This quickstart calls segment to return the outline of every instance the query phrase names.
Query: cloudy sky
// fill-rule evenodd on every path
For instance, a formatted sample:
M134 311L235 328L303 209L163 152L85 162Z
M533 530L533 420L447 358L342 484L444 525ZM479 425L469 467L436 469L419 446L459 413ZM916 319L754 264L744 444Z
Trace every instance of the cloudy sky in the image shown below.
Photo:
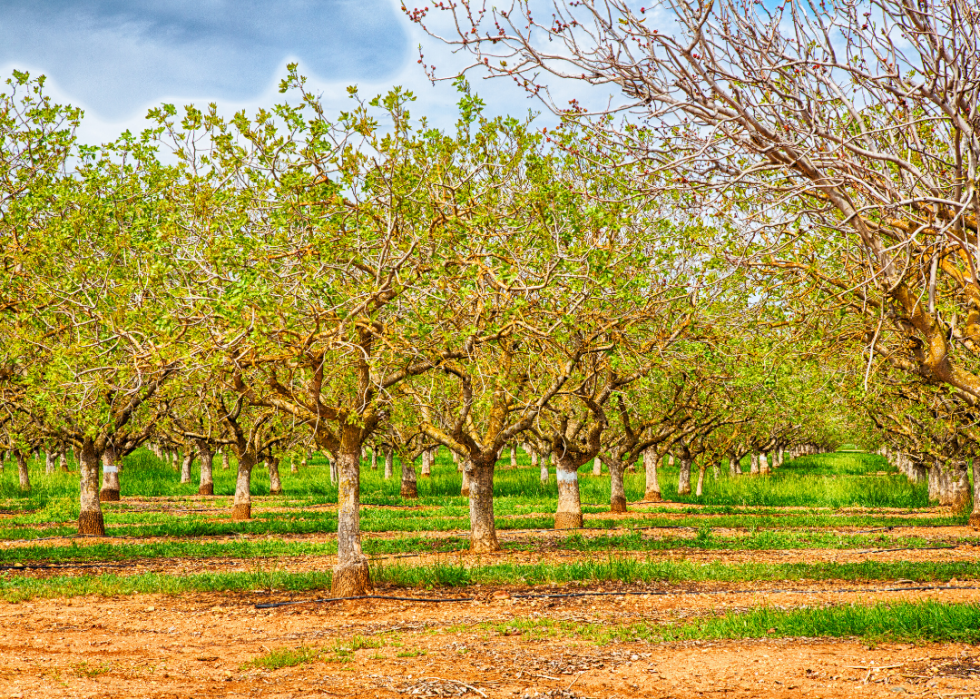
M418 43L431 44L402 14L395 0L0 0L0 73L7 77L14 68L46 75L55 98L83 107L87 113L82 137L89 141L111 139L124 128L139 128L147 108L165 101L178 103L218 101L224 111L269 105L279 97L275 89L289 61L299 61L301 73L310 76L327 101L341 108L347 105L344 87L356 83L364 94L374 94L396 84L412 88L420 97L416 113L426 113L443 126L450 125L455 94L447 83L433 89L416 63ZM515 91L495 82L476 86L495 112L522 112L533 105Z

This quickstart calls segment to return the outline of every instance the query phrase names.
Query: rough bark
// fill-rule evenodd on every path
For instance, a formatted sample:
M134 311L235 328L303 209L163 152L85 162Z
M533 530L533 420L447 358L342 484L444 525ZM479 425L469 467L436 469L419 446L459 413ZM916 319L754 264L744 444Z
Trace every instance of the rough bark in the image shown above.
M225 471L229 469L229 456L226 448L222 452L222 470Z
M969 507L971 496L967 467L965 461L959 460L953 460L946 464L942 469L940 481L940 505L949 507L957 511L964 511Z
M646 479L644 501L660 502L663 498L660 489L657 470L660 457L654 448L650 447L643 452L643 459Z
M59 460L60 468L62 472L69 472L69 469L66 456L64 452L59 455Z
M198 448L200 464L199 495L210 496L214 494L213 470L213 460L214 454L209 444L204 440L198 440Z
M610 476L611 491L610 512L623 513L627 512L627 502L624 484L624 477L625 465L620 459L612 459L608 461L607 466Z
M760 475L767 475L770 473L769 460L767 454L763 452L759 454L759 471Z
M250 486L251 476L255 461L253 456L247 453L238 456L238 464L235 495L232 513L232 521L242 521L251 519L251 501Z
M729 472L730 476L734 476L737 474L736 467L736 461L735 457L730 455L729 458Z
M939 463L934 461L929 469L928 476L928 498L930 503L938 503L940 499L940 489L941 469Z
M196 455L194 449L187 449L181 462L180 477L180 484L191 483L192 479L191 474L192 465Z
M371 470L375 471L378 470L377 448L372 446L371 451Z
M703 486L706 468L702 466L698 472L698 477L696 485L695 493L697 497L701 497L703 494Z
M583 524L578 476L576 464L570 459L558 456L556 464L556 477L559 491L558 506L555 518L555 529L566 529L581 528Z
M30 478L28 465L28 461L23 452L19 448L16 452L16 459L18 468L19 488L21 492L29 492L31 488Z
M282 494L283 491L279 469L280 461L278 457L270 456L266 461L267 466L270 478L270 494L276 495Z
M433 453L431 449L427 449L422 452L422 456L421 477L431 477L431 469L433 458Z
M105 525L99 499L99 487L100 455L90 440L86 440L81 450L80 467L80 500L79 535L105 536Z
M467 498L470 494L470 486L469 475L471 471L469 467L470 459L466 459L463 464L461 490L461 495Z
M691 476L692 458L688 455L682 455L680 458L680 465L678 479L678 495L691 494Z
M56 462L57 458L52 450L48 449L45 454L45 471L46 475L51 475L56 469Z
M401 489L400 493L402 497L414 499L418 497L417 482L415 467L413 459L406 459L402 458L401 481Z
M329 470L330 478L331 483L336 483L338 480L338 468L336 460L332 458L328 457Z
M470 552L475 553L486 553L500 551L500 546L496 536L493 501L493 480L495 467L498 456L492 453L489 457L475 460L467 460L463 468L468 469L470 491L469 496L471 535Z
M110 444L102 454L102 463L103 483L99 495L100 502L111 502L120 500L119 466L114 447Z
M596 456L593 461L593 465L592 476L601 476L602 470L602 462L600 457Z
M354 445L346 450L342 441L341 449L337 457L339 482L338 489L338 530L337 534L338 556L338 564L333 570L332 595L336 597L347 597L365 595L371 588L368 561L361 548L359 523L360 453L360 445Z
M751 475L759 475L759 454L753 453L750 460L751 465L750 470Z
M969 518L969 525L976 529L980 529L980 457L973 457L972 462L973 486L973 505L971 514Z
M510 448L510 464L511 468L517 468L518 464L517 453L516 446L512 445Z
M542 484L547 484L549 481L549 456L550 455L546 454L542 456L541 455L539 464L540 466L540 479Z
M391 479L393 475L393 449L390 447L388 447L385 452L385 456L384 479L387 480Z

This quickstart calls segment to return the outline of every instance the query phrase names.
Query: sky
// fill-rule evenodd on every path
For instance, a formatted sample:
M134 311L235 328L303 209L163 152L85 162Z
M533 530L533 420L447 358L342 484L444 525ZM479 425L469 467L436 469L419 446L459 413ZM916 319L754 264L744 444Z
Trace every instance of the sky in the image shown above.
M290 62L295 60L328 107L342 109L350 105L345 86L357 84L363 96L375 95L397 84L413 90L419 98L414 111L445 128L453 124L456 94L448 82L432 87L417 62L420 42L429 50L433 43L403 15L396 0L0 0L0 74L6 78L15 69L47 75L49 91L55 99L84 108L86 117L79 135L86 142L113 140L123 129L140 130L147 109L166 101L177 104L218 102L223 113L269 106L281 98L276 89ZM541 109L517 90L494 81L474 86L489 104L488 113L526 113L529 108ZM440 58L442 73L453 66L444 53Z

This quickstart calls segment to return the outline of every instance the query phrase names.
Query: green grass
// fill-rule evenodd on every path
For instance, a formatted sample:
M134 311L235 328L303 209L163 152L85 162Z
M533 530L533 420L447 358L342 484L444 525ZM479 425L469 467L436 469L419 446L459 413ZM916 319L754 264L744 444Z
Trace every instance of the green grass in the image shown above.
M461 587L476 585L515 585L620 583L629 584L709 582L800 581L828 580L851 581L882 581L902 579L917 582L941 582L980 579L980 562L914 562L798 563L780 564L758 563L727 564L723 562L649 561L610 557L604 560L554 564L507 564L465 566L449 563L415 566L407 564L380 565L372 568L372 579L376 584L412 588ZM189 592L297 592L329 589L332 579L326 561L322 571L292 573L276 570L274 563L267 569L188 575L149 573L131 575L106 574L33 578L14 576L0 578L0 598L13 602L39 598L72 597L87 595L178 594Z
M529 639L552 637L573 637L601 644L637 642L657 643L683 641L786 637L858 638L868 642L941 642L980 643L980 604L954 604L926 601L915 603L886 603L871 605L854 604L829 607L786 610L760 607L744 612L728 612L721 616L674 624L644 622L622 625L578 623L536 618L521 618L481 627L504 634L521 632Z
M561 538L531 537L525 541L503 543L505 550L538 551L561 550L586 552L698 550L758 550L919 548L941 545L977 545L980 540L973 538L940 541L918 537L893 537L883 534L861 534L843 535L832 532L771 530L753 531L742 537L717 537L710 527L702 526L695 536L646 537L639 531L618 535L587 536L576 534ZM274 558L292 556L331 556L336 554L336 542L290 541L268 538L255 540L209 541L157 541L145 543L97 543L89 545L50 546L38 545L0 549L0 564L43 562L53 563L105 561L110 562L161 559L194 558ZM468 538L461 536L438 537L409 536L400 538L363 538L362 545L365 553L371 556L406 554L448 553L466 550L469 545Z
M261 668L272 670L306 664L317 661L334 662L350 662L357 650L368 648L379 648L383 645L380 640L356 635L351 638L336 642L333 646L318 648L308 646L290 647L284 647L272 650L243 664L242 669Z
M667 500L714 506L769 507L840 507L915 508L927 506L927 490L924 484L913 485L889 468L881 457L857 453L800 457L767 476L728 476L726 468L716 480L709 468L703 497L676 494L677 469L660 468L661 487ZM19 492L16 469L8 466L0 476L0 509L26 515L15 523L66 522L77 518L78 473L43 474L43 462L31 462L33 490L27 494ZM451 508L453 517L466 517L467 500L459 494L461 477L443 449L429 478L418 478L419 499L407 500L399 495L400 466L392 479L385 480L381 470L373 471L365 465L362 474L362 500L364 504L437 507ZM190 499L197 493L197 466L190 484L179 484L177 472L143 448L126 458L120 477L122 497L186 497L188 507L200 506L200 501ZM497 468L494 489L498 516L555 511L557 491L553 473L547 484L542 484L536 469L528 468L525 461L521 469ZM318 456L296 474L290 473L287 461L280 468L286 494L282 499L305 505L336 503L337 487L329 482L327 462ZM588 464L581 469L580 485L583 502L601 509L609 502L609 476L593 477ZM215 496L229 498L234 494L235 472L233 460L229 471L215 465ZM640 471L626 474L625 485L629 501L643 499L644 476ZM252 493L257 497L269 495L268 473L259 465L253 474ZM874 475L887 470L891 475Z
M528 564L508 563L468 566L452 563L438 563L422 566L399 563L381 565L371 570L374 582L404 587L461 587L473 585L531 585L580 583L585 584L612 583L632 584L702 582L719 582L732 583L762 581L860 581L907 580L915 582L945 582L952 579L965 580L980 580L980 562L969 561L947 562L878 561L801 563L779 563L753 562L730 564L723 561L700 562L690 561L648 561L611 556L603 560L590 560L562 563L542 563Z

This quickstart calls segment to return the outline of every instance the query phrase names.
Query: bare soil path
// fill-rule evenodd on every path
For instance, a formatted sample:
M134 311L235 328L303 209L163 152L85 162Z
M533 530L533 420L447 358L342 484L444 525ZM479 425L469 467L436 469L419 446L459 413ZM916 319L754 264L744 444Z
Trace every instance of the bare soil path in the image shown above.
M961 697L980 695L980 659L977 648L952 644L867 646L852 640L774 639L653 645L641 642L597 644L570 633L535 638L517 632L514 619L549 620L587 624L622 624L638 621L667 621L766 604L776 607L922 599L978 603L980 594L976 589L877 593L842 591L840 585L807 586L815 594L801 595L781 587L740 585L724 594L687 594L725 591L722 585L663 589L666 595L525 600L513 597L515 590L467 589L479 599L473 602L440 605L376 600L353 601L258 610L253 603L281 596L261 594L142 595L115 599L85 598L0 605L0 697L419 697L423 696L516 697L876 697L922 696ZM321 660L272 671L248 663L279 648L326 648Z

